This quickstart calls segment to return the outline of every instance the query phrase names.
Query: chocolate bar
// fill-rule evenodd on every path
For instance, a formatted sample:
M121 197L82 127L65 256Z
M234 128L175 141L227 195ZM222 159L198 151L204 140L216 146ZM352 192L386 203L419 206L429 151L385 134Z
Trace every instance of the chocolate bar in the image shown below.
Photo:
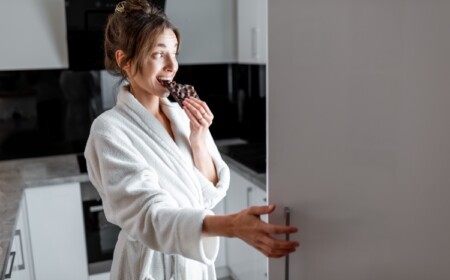
M192 85L184 84L180 84L173 81L163 81L163 85L168 89L172 97L176 100L179 105L183 108L183 101L188 97L190 97L199 98L199 97L194 88Z

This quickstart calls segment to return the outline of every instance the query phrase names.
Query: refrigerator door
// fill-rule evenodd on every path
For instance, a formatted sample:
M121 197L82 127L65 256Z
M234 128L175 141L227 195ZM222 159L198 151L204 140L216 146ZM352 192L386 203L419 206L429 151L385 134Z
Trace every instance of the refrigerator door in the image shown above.
M299 240L302 246L289 257L289 278L286 278L286 259L270 260L269 275L271 280L287 279L304 280L393 280L450 279L450 54L450 28L450 1L430 0L354 1L280 0L269 1L268 114L268 184L269 202L277 205L277 212L269 217L272 223L284 224L286 217L283 211L285 206L290 207L290 223L300 228L299 232L290 236L291 240Z

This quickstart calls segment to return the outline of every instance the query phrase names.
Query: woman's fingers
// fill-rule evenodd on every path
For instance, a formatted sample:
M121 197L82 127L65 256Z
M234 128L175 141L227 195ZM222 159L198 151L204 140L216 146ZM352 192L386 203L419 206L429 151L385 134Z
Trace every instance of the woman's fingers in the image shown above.
M269 224L264 224L263 227L264 231L269 234L288 234L295 233L299 230L295 227L289 226L285 226Z
M190 120L191 124L192 124L197 127L198 127L204 124L204 122L206 122L207 121L201 118L200 119L193 114L190 110L186 108L186 105L184 109L184 110Z
M275 249L263 243L253 246L256 248L256 249L266 256L272 258L277 258L285 256L290 253L295 252L295 248L291 249Z
M249 213L249 214L256 215L263 215L272 213L275 209L275 205L267 205L265 206L253 206L249 208L248 207Z
M260 251L265 255L269 257L281 257L295 251L299 244L297 241L289 241L282 239L278 239L271 235L296 233L299 230L295 227L270 224L261 221L260 215L268 214L274 211L276 205L269 205L267 206L252 206L240 212L240 225L241 231L239 235L242 239Z
M206 102L203 101L199 99L190 97L190 98L187 99L192 102L193 105L199 107L204 110L204 112L211 116L212 116L212 113L206 103Z
M247 242L262 253L268 257L281 257L296 251L296 249L299 245L299 243L294 241L279 240L267 235L262 234L257 237L252 239Z
M189 97L190 98L186 98L183 102L183 105L188 108L188 109L192 114L192 115L196 117L201 124L203 119L206 120L206 123L211 124L214 117L211 112L209 108L205 102L198 99Z
M299 243L295 241L291 241L283 240L276 239L268 235L264 235L260 240L261 243L275 250L288 251L295 250L295 248L299 246Z

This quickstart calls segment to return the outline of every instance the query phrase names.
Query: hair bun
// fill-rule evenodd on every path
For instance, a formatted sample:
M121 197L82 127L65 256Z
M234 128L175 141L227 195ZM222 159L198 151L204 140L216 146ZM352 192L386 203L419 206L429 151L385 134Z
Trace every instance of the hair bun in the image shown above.
M124 0L126 1L122 1L117 4L115 9L115 13L126 14L130 14L138 12L141 12L148 13L152 8L150 4L147 0Z

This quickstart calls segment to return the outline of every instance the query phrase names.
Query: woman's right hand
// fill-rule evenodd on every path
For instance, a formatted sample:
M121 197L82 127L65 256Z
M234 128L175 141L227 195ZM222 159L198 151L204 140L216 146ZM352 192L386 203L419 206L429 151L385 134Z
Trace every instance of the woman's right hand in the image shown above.
M260 216L272 213L275 209L275 205L267 206L253 206L245 209L235 214L220 216L206 216L203 223L203 233L209 235L215 236L236 237L242 240L253 247L258 250L267 257L278 258L285 256L290 253L294 252L299 245L297 241L287 241L283 239L278 239L273 235L284 234L290 234L298 231L297 227L269 224L261 220Z
M272 235L296 233L299 230L295 227L269 224L261 220L260 216L263 215L272 213L275 209L275 205L271 205L267 206L252 206L232 215L232 226L231 231L235 237L239 238L245 242L258 250L266 256L269 257L277 258L285 256L290 253L294 252L299 245L299 243L295 241L287 241L283 239L277 239Z

